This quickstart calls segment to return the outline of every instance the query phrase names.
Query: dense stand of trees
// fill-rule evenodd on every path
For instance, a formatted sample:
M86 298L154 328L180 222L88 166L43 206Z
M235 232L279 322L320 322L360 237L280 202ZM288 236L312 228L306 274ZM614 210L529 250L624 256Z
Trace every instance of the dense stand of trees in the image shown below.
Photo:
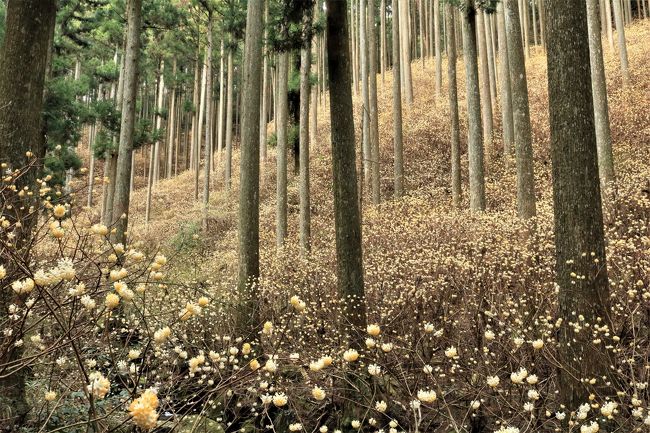
M517 213L522 220L536 217L534 164L526 66L531 48L547 50L550 121L560 315L568 325L575 310L591 318L607 317L607 281L601 200L610 200L615 180L601 37L613 48L615 31L623 86L631 84L624 28L635 16L646 17L650 3L613 0L522 0L445 2L421 0L374 0L287 2L280 0L249 0L245 11L241 2L139 0L59 3L52 1L7 1L0 65L0 158L5 176L32 163L27 151L49 163L23 176L16 184L28 187L46 170L69 189L79 165L56 141L64 129L78 132L61 140L67 152L89 152L88 207L98 203L95 176L102 172L100 221L114 229L114 241L129 244L129 208L136 171L147 177L146 221L151 219L157 183L191 171L194 199L203 203L202 230L210 231L210 192L215 188L231 189L234 150L240 150L239 213L239 293L243 302L238 325L252 334L259 327L254 292L260 275L259 244L260 167L274 154L277 173L276 243L280 249L288 239L288 159L293 156L300 186L299 241L306 260L311 250L310 155L318 135L317 122L327 93L331 123L332 169L339 295L345 302L344 332L353 346L361 347L366 324L362 251L361 213L365 206L380 204L382 197L378 116L378 91L392 92L394 166L391 186L396 200L408 193L402 114L417 102L419 92L433 92L440 101L443 80L442 61L446 56L451 154L451 199L456 207L465 206L462 183L456 58L462 55L465 71L468 134L467 141L469 210L487 213L486 175L498 157L509 161L514 152L517 178ZM602 349L581 338L576 338L567 324L560 331L560 355L574 371L561 374L563 399L569 407L586 399L590 391L576 378L585 366L593 377L606 375L608 364ZM0 380L0 400L15 408L13 419L26 413L23 371ZM42 114L50 92L61 92L73 125L60 125ZM413 90L412 59L432 59L435 88ZM10 212L16 221L30 221L30 201L17 193ZM358 95L360 146L356 145L353 94ZM493 133L498 112L502 115L502 153ZM0 322L12 298L7 292L0 294ZM25 222L15 245L22 246L29 235L30 225ZM378 86L376 81L392 71L392 88ZM290 93L299 96L297 108L291 108ZM585 276L576 285L570 272ZM70 91L61 84L73 82L79 85ZM0 365L19 355L18 347ZM581 254L592 250L598 262ZM104 12L91 14L99 2ZM203 168L203 191L198 188Z

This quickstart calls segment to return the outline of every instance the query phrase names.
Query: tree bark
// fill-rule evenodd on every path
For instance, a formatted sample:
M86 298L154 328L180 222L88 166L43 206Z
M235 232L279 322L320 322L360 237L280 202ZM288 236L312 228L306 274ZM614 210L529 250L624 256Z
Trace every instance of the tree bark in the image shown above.
M376 205L380 203L380 170L379 159L380 157L379 148L378 113L377 92L377 71L376 40L375 17L376 9L375 2L371 1L368 5L368 39L370 48L368 57L369 63L369 72L368 76L369 82L369 104L370 126L369 136L370 140L371 159L370 163L371 169L371 178L372 202Z
M413 102L413 93L411 67L410 41L409 26L408 0L400 0L399 11L400 40L401 52L401 68L400 70L403 77L402 83L404 96L407 104L410 106Z
M362 151L363 158L362 163L364 179L364 190L369 190L371 178L370 163L371 157L371 147L369 137L370 120L369 117L369 95L368 74L369 70L368 65L368 49L366 25L367 24L366 13L366 4L365 0L359 0L359 13L360 53L362 100L361 112L362 126Z
M403 150L402 121L401 69L400 54L401 49L399 41L401 40L400 35L401 27L399 18L401 5L398 3L402 0L392 0L393 19L392 26L393 54L393 125L394 147L394 195L398 198L404 194Z
M434 26L435 72L435 93L437 98L440 98L442 85L442 58L441 35L440 3L440 0L433 0L434 10L433 18L434 20Z
M450 113L451 141L451 174L452 200L455 207L459 208L461 203L461 196L462 192L461 188L460 139L457 87L456 64L456 51L454 6L448 3L445 17L447 32L448 78L448 86Z
M45 149L41 125L48 52L50 48L50 36L54 28L56 13L56 2L52 0L9 1L6 6L5 35L0 54L0 163L6 163L11 170L25 169L32 159L25 153L30 150L37 158L44 158ZM5 196L3 215L12 223L21 222L22 228L14 227L15 247L13 253L19 255L19 260L29 261L29 247L25 246L35 223L35 217L30 206L37 204L38 198L36 180L40 172L35 166L13 182L19 192L26 186L37 193L26 200L16 194ZM29 411L25 390L26 369L21 369L0 379L0 418L8 431L17 431ZM23 349L13 344L23 337L19 328L10 335L0 335L0 377L7 375L9 367L5 367L21 358ZM10 322L7 311L10 304L16 301L14 292L7 288L0 292L0 323L6 324ZM7 279L14 275L8 251L0 250L0 258L7 269ZM9 207L14 202L21 204Z
M365 338L366 320L360 216L358 201L357 178L355 164L355 139L351 85L351 76L348 44L346 0L327 0L327 53L330 96L331 134L337 263L337 270L339 297L343 302L344 314L342 334L349 339L352 347L361 348Z
M203 208L202 228L204 232L207 232L208 226L208 213L210 190L210 178L213 149L212 138L213 138L212 129L213 118L212 111L213 80L212 65L213 41L213 20L212 11L208 10L208 17L207 41L206 62L206 90L205 94L206 108L205 147L204 153L205 157L204 168Z
M262 95L260 119L260 158L262 162L265 162L267 158L267 129L269 97L269 70L268 53L263 53L263 64L262 87ZM268 8L268 1L261 0L264 1L265 10L264 15L264 22L268 22L269 13ZM264 40L267 41L267 31L265 25L264 34Z
M303 254L309 254L311 247L310 191L309 155L310 155L309 131L310 87L311 51L311 21L312 17L310 8L306 8L303 17L303 41L300 53L301 57L300 68L300 96L299 119L299 146L300 170L299 174L300 180L300 204L299 241Z
M507 159L512 153L514 149L514 127L513 122L512 99L508 50L505 21L505 14L502 1L497 4L497 28L499 47L498 51L499 55L499 76L503 137L503 152Z
M239 274L238 289L242 303L239 321L241 328L250 331L253 335L259 323L258 316L256 289L259 276L259 189L260 167L259 130L260 126L260 91L262 52L262 18L263 0L248 0L244 59L244 70L242 88L241 158L240 167L239 246Z
M465 0L465 8L462 12L463 47L465 59L466 84L468 123L468 140L470 199L470 210L475 211L485 211L484 150L483 143L483 131L481 123L481 108L479 88L476 35L476 22L475 18L476 12L474 0Z
M618 48L621 66L621 72L623 83L623 87L628 87L630 76L629 78L628 58L625 33L624 24L620 3L618 0L613 0L614 10L614 15L616 23L616 27L618 43Z
M609 294L598 169L590 70L586 8L585 0L546 0L547 31L549 106L550 118L556 257L556 282L559 288L559 317L563 320L558 330L558 353L560 401L568 408L575 408L587 401L591 392L604 398L612 392L606 384L610 365L609 352L602 344L595 344L589 332L575 332L573 324L579 315L584 316L584 323L609 325ZM581 378L598 378L595 385L590 385Z
M225 177L225 188L227 192L231 189L232 154L233 114L233 93L234 89L233 56L232 49L228 48L227 65L227 81L226 114L225 137L225 146L226 150L224 175Z
M489 162L492 156L493 138L493 119L489 72L486 38L485 33L485 27L483 23L483 14L480 9L476 9L476 20L475 27L477 34L478 50L479 54L480 80L480 95L484 137L485 149L486 156Z
M601 39L600 18L598 0L587 0L587 10L592 88L594 108L594 116L596 137L598 158L599 176L603 193L607 197L609 189L614 186L615 178L612 147L612 142L609 119L606 79L604 67L602 44Z
M517 196L518 214L520 218L527 219L536 215L536 206L534 182L534 167L527 83L524 53L519 32L520 26L518 22L519 13L516 0L505 0L506 30L509 64L510 81L511 85L515 148L517 172Z
M276 242L278 247L283 247L287 233L287 154L288 140L287 133L288 111L287 90L289 53L283 51L279 56L278 95L278 120L277 143L276 155L277 177Z

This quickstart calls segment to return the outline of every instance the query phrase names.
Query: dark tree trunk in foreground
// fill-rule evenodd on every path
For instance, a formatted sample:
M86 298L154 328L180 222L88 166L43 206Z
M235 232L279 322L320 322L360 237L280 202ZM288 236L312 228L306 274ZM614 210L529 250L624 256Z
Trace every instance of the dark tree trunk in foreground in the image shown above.
M609 393L602 376L607 376L610 363L608 352L603 345L593 345L591 332L576 332L571 324L576 322L578 315L583 315L586 323L594 325L601 319L600 327L608 323L608 301L609 297L600 188L598 173L597 152L592 95L585 0L547 0L546 4L547 32L549 105L551 137L556 255L556 281L559 286L559 317L564 320L559 330L558 354L560 398L570 411L588 400L591 391L600 397ZM592 386L580 381L587 378L598 378L597 383Z
M120 137L115 184L114 212L113 217L116 221L116 242L125 243L128 226L128 217L130 198L130 181L131 177L136 105L138 82L138 63L140 47L140 41L142 6L142 0L131 0L128 4L128 22L127 41L124 68L124 83L121 112L122 112Z
M7 5L5 24L6 31L0 54L0 163L6 163L9 169L13 170L25 168L31 162L26 151L30 151L37 157L43 157L45 152L42 130L42 115L44 87L51 34L54 26L56 13L56 0L11 0ZM30 208L38 198L38 188L36 193L26 198L15 195L4 196L1 208L4 216L12 222L20 221L23 227L12 230L16 237L13 242L12 251L1 249L0 254L0 264L4 265L10 278L14 274L11 256L23 261L28 260L28 247L24 247L34 224L33 212ZM29 409L25 394L25 369L14 371L0 367L0 376L9 375L0 380L0 430L14 431L14 426L20 425ZM13 343L23 337L17 328L10 337L0 334L0 366L6 365L21 358L23 349L15 347ZM16 301L14 291L6 287L0 293L0 323L7 323L7 306ZM19 191L24 187L34 188L38 170L34 167L15 180L15 185ZM6 169L2 169L3 177Z
M453 203L455 207L460 207L462 190L461 189L460 138L459 120L457 90L456 53L455 26L454 6L449 3L446 7L446 13L445 17L447 33L448 75L448 84L450 115L451 139L451 174L452 196Z
M344 331L350 335L352 345L359 348L363 342L366 320L360 218L355 160L355 136L353 116L351 72L347 15L347 0L327 0L327 37L328 70L330 96L331 133L337 262L337 271L339 295L343 301L346 327Z
M262 49L262 22L263 0L249 0L248 5L244 61L242 97L241 150L240 175L239 240L239 280L238 287L242 302L239 325L244 329L253 331L258 326L255 289L259 274L259 193L260 161L259 142L260 120L260 92Z

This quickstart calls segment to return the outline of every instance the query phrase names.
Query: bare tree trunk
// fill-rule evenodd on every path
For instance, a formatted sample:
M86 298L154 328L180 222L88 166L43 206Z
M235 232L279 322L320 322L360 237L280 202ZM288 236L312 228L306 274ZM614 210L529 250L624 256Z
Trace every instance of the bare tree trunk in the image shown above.
M402 67L401 69L404 79L402 83L406 102L410 106L413 102L413 93L411 67L410 42L409 23L408 4L408 0L400 0L399 13L399 19L401 42L401 53Z
M217 123L218 127L217 138L217 148L219 153L221 153L224 147L224 110L226 101L225 88L225 64L224 37L222 37L220 45L220 66L219 89L219 96L218 119Z
M381 72L382 84L384 81L385 73L387 69L388 62L387 55L388 50L387 46L386 25L386 0L381 0L380 7L380 52Z
M400 53L401 49L399 41L401 40L400 35L401 25L399 17L401 14L399 0L392 0L393 19L392 26L393 54L393 125L394 147L394 195L398 198L404 194L403 144L402 129L402 110L400 68Z
M559 288L558 303L558 314L562 321L558 329L558 364L563 367L558 370L559 400L568 408L576 408L593 394L607 397L612 395L608 379L611 360L604 343L595 344L589 332L575 332L573 320L584 317L584 323L596 323L602 319L601 326L610 326L608 276L606 262L602 211L598 173L597 150L594 122L585 0L546 0L546 13L548 20L548 76L555 229L556 261L556 283ZM580 378L599 378L594 386Z
M212 58L213 48L213 20L212 11L208 9L208 17L206 63L206 90L205 94L206 108L205 148L204 177L203 204L203 210L202 227L204 232L207 232L208 226L208 213L210 190L210 178L213 149L212 139L213 137L212 128L213 118L212 109L213 91L212 93L213 85Z
M442 60L441 35L440 3L440 0L433 0L434 6L434 34L435 56L435 93L437 98L440 98L442 85Z
M623 83L623 87L627 87L630 81L628 66L628 58L623 17L619 0L614 0L614 15L616 23L616 27L618 38L618 48L621 66L621 72Z
M300 204L299 241L303 253L308 254L311 249L311 229L310 206L310 183L309 160L310 151L309 132L310 84L311 54L311 43L310 39L304 38L300 52L301 57L300 70L300 92L299 125L300 190ZM306 8L302 18L303 34L311 37L311 22L312 18L310 9ZM367 88L367 77L364 78ZM360 15L365 18L365 14Z
M470 210L477 211L485 211L484 149L483 144L483 132L481 122L481 108L479 88L476 36L476 12L474 0L465 0L465 8L462 12L463 47L465 59L467 106L469 135L468 140L470 199Z
M337 271L339 298L347 300L344 304L344 316L342 334L350 340L350 346L359 349L363 346L366 324L366 313L363 271L361 226L357 192L357 179L355 167L355 142L351 85L351 76L348 45L346 0L327 0L327 45L330 97L330 111L332 122L331 134L337 263Z
M164 68L165 64L163 59L160 62L158 91L157 90L156 119L155 126L157 131L162 130L162 117L160 113L162 112L164 103L165 88L164 77ZM153 174L153 180L154 184L158 182L160 170L160 140L158 139L154 144L154 155L153 159L154 163Z
M446 14L445 18L447 31L448 75L448 86L450 113L451 141L451 174L452 198L454 206L458 208L460 207L462 197L460 156L460 135L457 90L456 63L456 51L454 5L447 4Z
M587 0L587 13L589 37L590 58L595 126L598 158L599 176L603 193L607 197L609 188L614 186L615 179L612 148L612 143L609 118L606 81L601 38L600 19L598 0Z
M238 291L242 306L239 316L239 327L250 332L252 338L259 325L256 290L259 273L259 190L260 168L259 132L260 124L260 91L262 52L262 16L263 0L248 0L242 93L243 98L242 107L239 218L239 268Z
M198 127L197 122L198 118L198 114L197 110L199 102L200 80L200 64L198 54L197 55L194 71L192 111L191 118L191 130L190 134L191 136L190 165L190 169L195 170L196 164L196 152ZM195 200L198 187L198 185L195 185Z
M233 93L234 89L233 56L232 50L228 48L227 65L227 92L225 138L225 146L226 150L224 175L225 177L225 185L226 191L229 191L231 186L232 156L232 152L233 116Z
M610 50L613 51L614 49L613 24L612 26L612 13L610 0L605 0L605 8L607 28L607 32L609 45Z
M368 50L366 26L367 22L366 17L366 4L365 0L359 0L359 26L360 42L359 46L360 54L361 76L362 100L361 112L362 126L362 151L363 181L364 189L369 189L370 185L371 175L369 162L371 159L371 150L369 136L369 97L368 74L368 60L367 58Z
M288 139L287 135L288 109L287 92L288 70L288 52L281 52L279 56L278 91L278 124L276 156L277 166L277 179L276 242L278 247L283 246L287 235L287 157Z
M269 66L268 57L269 53L263 53L262 93L260 120L260 158L262 162L265 162L267 158L267 130L269 95ZM268 22L269 13L268 8L268 1L261 0L265 3L264 22ZM267 41L267 31L265 25L264 34L264 40Z
M514 132L512 102L508 48L506 32L505 17L503 2L499 2L497 6L497 27L499 46L499 65L501 109L502 119L504 155L508 158L512 153L514 149Z
M478 50L479 54L480 80L480 93L484 138L486 159L489 161L492 157L493 151L493 120L489 73L489 67L487 57L487 47L485 33L485 27L483 23L483 15L480 9L476 9L476 20L475 27L477 34Z
M528 219L536 215L536 204L534 182L534 167L527 83L524 53L523 48L520 44L521 38L519 34L520 26L518 22L519 13L516 0L505 0L505 18L512 100L515 148L517 172L517 194L518 214L521 219Z
M482 11L483 21L485 29L485 41L487 57L488 73L491 101L491 110L493 114L497 112L497 101L496 78L495 62L493 49L491 28L490 19L490 15Z
M175 81L172 84L172 91L170 99L170 105L168 127L167 154L166 177L171 179L172 175L173 160L175 140L176 106L177 87ZM173 78L176 79L177 69L177 59L174 57L173 64Z
M368 6L368 39L370 47L368 61L369 59L369 104L370 126L369 136L370 140L371 162L370 160L371 171L372 202L376 205L380 203L380 172L379 160L380 156L379 151L378 112L377 93L377 69L376 42L375 15L376 11L375 6L375 2L371 0Z

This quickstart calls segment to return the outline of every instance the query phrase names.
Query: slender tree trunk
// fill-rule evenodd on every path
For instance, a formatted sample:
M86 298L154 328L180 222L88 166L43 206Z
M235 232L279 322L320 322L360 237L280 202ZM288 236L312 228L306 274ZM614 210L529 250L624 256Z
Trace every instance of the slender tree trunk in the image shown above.
M283 247L287 233L287 157L288 139L287 134L288 124L288 105L287 96L288 68L289 56L288 52L281 52L279 56L278 95L278 124L276 156L277 164L277 180L276 241L278 247Z
M435 93L437 98L440 98L442 85L442 59L441 34L440 4L440 0L433 0L434 11L433 15L434 23L434 37L435 59Z
M217 143L218 152L221 153L224 146L224 111L226 99L225 90L225 63L224 38L222 37L220 45L220 67L219 90L218 126Z
M463 47L465 59L466 84L468 123L469 182L470 192L470 210L475 211L485 211L484 150L483 145L483 131L481 123L481 108L479 88L476 36L476 12L474 0L465 0L465 8L462 12Z
M501 109L502 119L504 155L509 158L514 149L514 131L513 118L512 99L508 50L503 2L499 2L497 6L497 27L499 46L498 52L499 54L499 66Z
M196 148L198 140L197 136L198 134L198 110L200 86L201 68L197 52L197 57L195 61L193 88L192 115L191 113L191 132L190 169L195 170L196 164ZM198 189L198 185L195 185L194 191L196 200L196 192Z
M167 179L172 177L172 172L175 140L176 112L176 107L177 87L175 82L172 82L172 91L170 99L170 105L168 127L167 154L166 175ZM173 64L173 79L176 80L177 68L177 61L174 57Z
M95 178L95 162L94 147L97 128L97 121L91 125L90 131L89 148L90 163L89 161L88 187L87 206L90 209L93 205L93 194Z
M263 53L263 62L262 85L262 95L260 119L260 158L262 162L265 162L267 158L267 131L269 96L269 66L268 57L269 53ZM268 6L268 0L266 1L262 0L265 6L264 18L264 22L268 22L269 15ZM265 26L264 35L264 40L266 41L268 36L266 28Z
M233 54L231 49L228 49L227 64L227 92L225 138L225 146L226 150L224 175L226 191L230 191L231 183L232 159L233 109L234 74L233 69Z
M360 52L361 76L362 98L361 114L362 124L362 153L363 157L362 162L364 181L363 185L366 190L370 187L371 174L369 161L371 160L371 149L369 137L369 108L368 61L367 57L368 51L367 35L366 26L367 22L366 17L366 4L365 0L359 0L359 10Z
M210 9L208 12L207 46L206 57L206 90L205 94L206 106L205 150L204 175L203 202L203 210L202 227L204 232L207 232L208 226L208 213L210 190L210 178L213 148L212 140L213 136L212 130L213 116L212 109L213 91L212 93L213 85L212 59L213 45L213 21L212 12Z
M613 326L609 322L609 295L600 191L598 176L597 149L592 98L586 7L585 0L546 0L546 13L548 20L548 76L555 229L556 261L556 282L559 289L558 314L562 321L558 331L558 372L560 400L568 408L576 408L589 399L591 392L604 398L611 395L607 379L611 362L605 343L595 344L591 333L574 331L575 317L584 317L584 323ZM599 378L594 386L581 378Z
M311 249L311 229L310 206L310 183L309 160L310 149L309 136L310 80L311 58L311 42L309 38L303 41L300 53L301 57L300 68L300 96L299 119L299 145L300 171L299 175L300 179L300 205L299 239L301 248L304 253L308 254ZM311 22L312 18L310 9L306 8L302 22L303 30L303 34L311 36ZM363 77L365 78L367 87L367 78Z
M399 43L400 39L401 24L399 17L401 4L398 3L402 0L392 0L393 19L392 26L393 54L393 128L394 150L394 195L398 198L404 194L403 146L402 127L402 108L401 93L400 52L401 48Z
M381 0L380 7L380 52L381 72L382 84L384 81L385 73L387 69L388 61L387 54L388 50L387 46L386 25L386 0Z
M369 53L369 98L370 132L369 136L370 140L371 159L370 163L371 167L372 200L375 205L380 204L380 171L379 160L380 156L379 149L379 143L377 89L377 62L375 18L376 9L375 2L371 1L368 5L368 39L370 48Z
M365 338L366 316L363 271L361 225L357 191L357 178L355 166L355 138L351 89L351 76L348 46L346 0L326 0L327 8L327 49L330 96L331 133L336 244L337 256L337 270L339 297L344 300L344 316L342 334L349 339L352 347L360 349Z
M456 52L454 6L447 3L445 20L447 30L448 76L448 86L450 113L451 141L451 174L452 196L453 203L455 207L459 208L461 203L462 193L461 186L460 145L460 135L457 90L456 63Z
M0 53L0 163L6 163L10 169L25 169L32 160L27 154L30 150L38 159L44 157L45 149L41 126L48 53L50 49L50 37L54 29L56 13L56 2L52 0L9 1L6 5L5 34ZM6 333L0 335L0 418L8 431L18 431L29 411L29 407L26 397L25 381L28 373L26 367L14 372L11 365L22 358L23 348L13 343L23 338L22 330L19 322L11 321L8 314L9 305L19 301L11 288L4 287L0 294L0 320ZM23 227L14 226L14 248L12 253L18 255L17 260L30 261L29 238L35 222L35 216L29 208L38 201L37 194L26 199L15 194L5 196L7 201L3 203L3 216L13 223L20 221ZM37 168L32 168L13 182L18 191L27 186L32 190L39 175ZM15 273L9 251L0 248L0 261L6 266L7 278L19 279L19 274ZM15 206L11 203L21 203Z
M604 67L602 44L601 39L600 19L598 0L587 0L587 11L589 38L590 58L595 126L598 158L599 176L603 193L607 197L609 188L614 186L615 179L612 148L612 141L610 128L607 95L606 79Z
M410 106L413 102L413 93L411 67L410 42L409 25L408 0L400 0L399 13L400 38L399 43L401 47L401 71L403 78L402 84L406 102Z
M536 207L534 181L534 167L530 118L528 97L527 80L523 47L520 44L521 38L519 34L520 25L517 21L519 16L518 7L516 0L505 0L506 30L512 98L515 148L517 171L517 194L518 214L520 218L527 219L536 215Z
M614 45L613 28L612 19L611 0L605 0L606 25L607 23L607 33L610 51L614 51Z
M629 74L627 50L623 17L619 0L614 0L614 14L618 39L618 48L621 66L621 73L624 87L627 87L630 79Z
M490 89L491 105L491 110L493 114L497 112L497 102L496 79L496 75L494 53L493 49L490 14L482 12L485 35L485 41L487 58L488 72L488 77Z
M163 119L161 114L164 104L165 87L164 76L164 68L165 64L163 59L160 61L159 80L156 109L157 109L155 126L157 131L161 131ZM154 144L154 155L153 159L154 163L153 174L153 178L154 184L158 182L160 170L160 140L156 140Z
M491 96L489 74L489 68L487 56L487 47L485 33L485 27L483 23L483 14L478 8L476 11L476 20L475 27L477 34L477 39L479 55L480 79L480 93L484 138L486 156L489 162L492 156L493 138L493 118Z

